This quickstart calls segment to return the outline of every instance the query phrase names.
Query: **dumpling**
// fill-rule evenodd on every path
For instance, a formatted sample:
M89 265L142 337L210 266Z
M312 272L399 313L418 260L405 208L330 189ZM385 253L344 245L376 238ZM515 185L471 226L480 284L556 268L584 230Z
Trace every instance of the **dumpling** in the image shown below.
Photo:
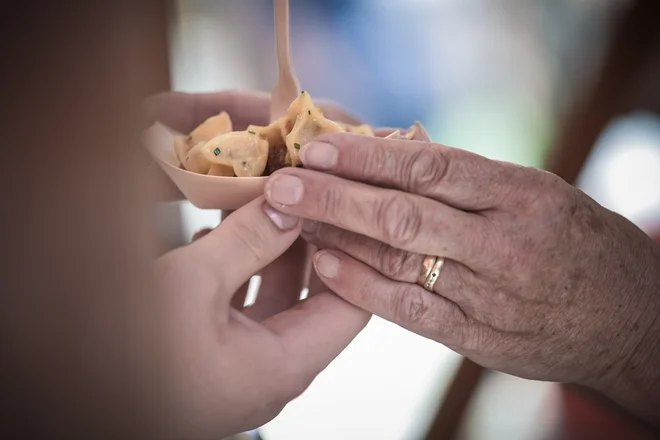
M282 132L282 120L278 120L267 126L259 126L251 125L247 128L248 133L253 133L259 135L268 142L269 149L266 167L263 174L267 176L281 168L291 166L290 158Z
M412 126L403 134L399 129L384 138L388 139L414 140L423 141L430 141L430 137L428 133L424 127L419 122L415 122L413 126Z
M407 140L429 141L431 140L429 134L420 122L416 121L413 126L412 125L404 136Z
M287 115L282 121L281 125L290 160L292 166L296 166L301 163L299 156L300 147L320 135L327 133L340 132L344 132L344 129L337 123L326 118L319 108L315 107L308 92L303 91L299 97L290 105Z
M229 132L216 137L202 146L202 152L204 156L210 163L220 165L232 167L235 175L238 177L254 177L261 176L265 169L268 158L269 149L268 142L256 133L245 131L239 132Z
M206 142L200 142L195 145L187 152L183 161L182 160L182 165L186 170L197 173L204 174L208 173L212 164L212 162L207 159L203 153L203 148Z
M232 131L232 122L227 112L222 112L207 119L190 133L190 140L192 145L195 145L200 142L207 142L216 137L222 134Z
M233 166L230 166L218 164L212 164L207 174L207 175L214 176L233 177L235 176Z
M369 136L375 136L374 132L371 126L364 124L356 126L357 125L342 124L338 124L347 132L351 133L364 135Z
M204 144L217 136L232 130L232 122L227 112L221 112L221 113L206 120L199 126L191 132L189 136L177 136L175 139L175 153L183 168L189 171L202 174L221 175L227 175L227 170L222 170L217 167L212 167L212 162L207 159L202 153L202 148Z
M280 121L276 121L271 124L267 126L262 126L250 125L247 129L248 133L253 133L258 135L268 141L269 145L276 145L281 144L283 145L285 141L281 130Z

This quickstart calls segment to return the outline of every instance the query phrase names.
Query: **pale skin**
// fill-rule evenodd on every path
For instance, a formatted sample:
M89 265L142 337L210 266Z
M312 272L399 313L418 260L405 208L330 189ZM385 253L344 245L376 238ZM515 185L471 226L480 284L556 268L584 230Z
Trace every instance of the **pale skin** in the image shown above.
M229 305L252 273L266 272L274 260L290 265L286 252L299 237L300 220L269 211L262 197L232 214L220 227L191 244L159 256L154 205L165 194L178 197L164 179L152 179L157 169L139 143L139 105L144 98L167 86L163 71L168 69L158 42L166 36L153 28L158 19L158 4L120 0L111 3L63 2L38 14L17 4L5 26L15 38L5 42L3 80L7 108L3 126L5 158L0 163L2 183L2 262L0 274L0 438L216 439L266 423L300 392L365 326L371 315L333 294L323 291L294 308L300 289L282 286L276 301L264 301L244 312ZM268 123L269 96L239 92L199 95L160 95L149 102L154 116L168 123L189 124L189 130L211 115L226 109L237 124ZM280 271L295 280L295 271Z
M304 242L299 240L301 220L275 211L261 198L228 215L217 228L200 231L193 237L194 243L159 258L156 267L160 289L171 301L172 322L170 351L177 359L189 359L183 364L172 361L168 367L174 372L181 401L174 401L175 425L183 438L215 438L260 426L276 416L288 402L299 395L311 382L346 346L368 322L371 315L329 292L315 276L311 287L313 298L298 304L302 280ZM248 93L224 92L215 94L197 95L169 93L152 98L146 103L152 115L183 132L212 113L228 111L237 127L264 123L269 104L268 95ZM259 271L263 277L257 304L248 308L242 307L248 279ZM326 104L339 120L352 121L350 117ZM193 303L182 290L196 294Z
M169 360L164 367L168 372L170 397L164 410L169 416L163 427L177 438L216 438L258 427L273 418L292 399L298 396L367 323L370 315L330 293L320 293L304 303L280 312L280 304L262 303L246 314L231 306L234 295L251 275L270 263L287 249L297 239L300 229L300 221L272 212L262 197L238 210L217 228L184 248L176 250L158 259L155 266L162 306L167 307L169 325L161 330L161 337L167 342ZM289 296L289 307L293 306L296 298ZM281 217L275 223L270 219L275 216ZM287 296L287 291L279 291L283 298Z
M138 160L141 146L124 140L135 132L124 128L135 122L129 113L110 113L114 107L97 105L119 96L115 89L91 85L106 101L82 89L79 100L89 96L90 105L67 108L62 118L41 118L37 127L20 133L28 145L38 145L42 133L50 133L49 148L59 153L37 163L29 179L17 173L4 173L15 182L29 181L15 199L9 199L3 230L5 249L11 257L3 263L3 301L0 310L2 376L3 438L128 438L217 439L263 425L277 415L289 401L298 396L367 324L371 315L318 285L307 302L298 303L303 273L299 219L273 211L262 197L233 212L221 225L192 243L158 256L153 206L164 194L176 197L176 191L163 191L167 181L154 179L152 163ZM238 126L268 121L269 96L235 91L206 95L164 94L148 102L152 116L183 129L196 125L210 115L226 109ZM253 307L242 309L243 286L255 272L264 276L259 302ZM29 121L34 109L26 103L23 118ZM15 185L4 185L5 191L14 191ZM94 103L99 112L88 111Z
M269 94L257 92L224 91L217 93L190 94L179 92L166 92L151 97L145 101L145 111L149 122L157 120L181 132L187 133L207 118L224 111L230 112L234 130L245 130L250 125L267 125L269 120L270 98ZM276 262L258 271L263 279L259 294L259 304L243 311L250 317L260 317L265 304L270 304L271 312L285 310L295 303L303 286L303 273L301 269L305 263L305 244L303 240L297 240ZM183 200L183 196L169 178L153 163L149 163L149 172L151 181L156 183L157 198L162 201ZM318 104L329 119L353 125L360 125L359 120L331 102L319 99ZM313 272L309 285L310 295L327 290L317 275ZM241 307L247 291L247 283L234 298L234 305ZM197 237L201 237L211 230L198 231ZM222 218L226 218L231 212L225 211Z
M530 379L576 383L598 390L649 422L660 425L660 343L660 247L626 219L602 207L581 192L550 173L490 160L461 150L427 142L371 138L350 134L329 134L302 147L300 155L306 169L282 169L271 176L266 187L266 200L279 211L307 219L302 236L321 249L315 256L315 268L322 281L340 296L357 306L443 344L489 368ZM432 293L415 284L426 254L447 257Z

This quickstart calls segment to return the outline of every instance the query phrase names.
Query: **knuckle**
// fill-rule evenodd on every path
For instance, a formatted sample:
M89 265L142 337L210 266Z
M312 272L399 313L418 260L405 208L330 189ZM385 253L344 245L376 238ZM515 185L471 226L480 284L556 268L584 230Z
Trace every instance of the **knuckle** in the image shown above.
M414 264L418 259L418 255L396 248L394 248L384 243L380 243L376 251L376 266L382 274L389 278L397 280L407 280L415 270Z
M424 321L429 312L429 306L428 302L425 298L424 292L419 289L402 288L397 290L392 297L391 311L393 316L396 321L411 324L417 324Z
M400 168L403 175L399 177L404 184L407 191L423 194L427 194L433 191L435 187L445 180L448 174L449 162L444 151L431 143L428 143L420 150L410 153L404 162L404 166Z
M321 214L326 218L334 218L334 214L338 212L341 206L342 202L342 197L340 193L336 187L332 186L328 186L324 188L320 195L318 208Z
M372 145L372 148L353 148L347 149L350 153L350 161L354 167L364 170L365 174L370 175L380 175L395 167L396 161L390 151L379 148L377 145Z
M534 212L545 213L549 211L556 212L560 210L568 204L571 199L572 187L567 184L560 177L548 172L540 172L537 170L530 170L530 180L532 180L532 185L536 187L536 191L529 192L532 197L530 207Z
M395 193L394 195L387 197L382 200L374 211L385 241L395 247L402 247L416 240L419 234L421 228L422 218L421 210L417 203L410 197L403 193Z
M364 277L359 280L355 280L355 304L361 307L371 309L375 303L381 302L380 295L375 295L374 292L373 285Z

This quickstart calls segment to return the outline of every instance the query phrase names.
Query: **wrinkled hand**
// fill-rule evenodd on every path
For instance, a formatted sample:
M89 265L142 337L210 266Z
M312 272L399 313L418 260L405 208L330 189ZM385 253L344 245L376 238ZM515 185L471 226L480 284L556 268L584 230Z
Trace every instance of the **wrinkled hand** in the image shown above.
M599 388L650 379L649 368L656 369L647 356L657 356L658 317L660 313L660 248L632 224L598 204L551 173L490 160L461 150L423 142L370 138L347 134L332 134L304 146L300 156L307 169L283 169L271 176L265 194L270 204L283 212L313 220L304 225L306 239L324 249L315 256L315 268L327 286L350 302L413 331L443 343L487 367L527 378L580 383ZM443 256L447 259L432 294L416 284L425 255Z
M277 213L260 198L236 211L219 226L190 244L166 254L155 263L155 278L159 287L159 305L165 312L164 327L156 333L165 346L161 368L166 369L160 421L160 430L170 438L216 438L258 427L276 416L288 402L299 395L322 370L342 351L367 323L370 315L333 294L321 293L293 308L277 313L280 308L262 309L257 321L231 307L232 297L251 276L283 254L299 236L300 222ZM281 220L270 221L278 215ZM275 224L284 225L282 230Z

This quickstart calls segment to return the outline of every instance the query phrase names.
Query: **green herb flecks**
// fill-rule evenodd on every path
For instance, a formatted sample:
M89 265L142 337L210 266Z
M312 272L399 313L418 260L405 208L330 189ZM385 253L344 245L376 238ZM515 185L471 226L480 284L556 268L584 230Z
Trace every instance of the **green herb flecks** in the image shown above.
M308 110L308 115L311 115L311 110Z
M215 156L218 156L221 152L222 151L218 148L215 148L213 152Z
M300 144L298 143L294 143L294 146L296 150L299 150L300 148Z
M253 135L257 134L253 131L249 131L247 132Z

